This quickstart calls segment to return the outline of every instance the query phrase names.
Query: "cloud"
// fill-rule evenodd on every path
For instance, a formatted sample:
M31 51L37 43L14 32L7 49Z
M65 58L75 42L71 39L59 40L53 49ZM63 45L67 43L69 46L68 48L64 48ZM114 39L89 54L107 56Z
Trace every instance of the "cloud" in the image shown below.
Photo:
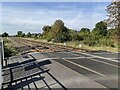
M111 0L34 0L34 2L111 2ZM0 1L7 2L33 2L33 0L2 0Z
M0 1L0 34L2 31L2 3Z
M92 8L92 12L87 12L87 13L83 11L85 10L80 10L82 11L77 14L76 15L73 19L72 17L72 20L68 20L67 22L68 26L71 26L69 27L75 29L79 30L83 27L87 27L88 28L93 29L96 23L103 20L107 18L107 16L105 10L106 6L102 7L100 6L95 7L93 10Z
M4 31L8 31L12 30L11 34L15 34L16 31L21 29L25 32L42 32L42 30L41 30L44 25L52 25L54 21L58 19L62 19L67 27L75 29L80 30L80 28L85 27L93 29L92 28L94 27L95 23L106 18L105 8L107 6L103 5L104 7L101 7L101 5L99 5L86 11L86 10L87 9L76 6L78 7L74 6L66 5L62 5L62 4L57 7L56 5L56 9L52 8L41 8L33 9L25 8L21 9L23 8L18 9L18 7L4 7L3 10L3 18L2 22L3 28ZM15 27L15 28L11 29L13 28L11 26ZM10 26L8 25L12 25Z

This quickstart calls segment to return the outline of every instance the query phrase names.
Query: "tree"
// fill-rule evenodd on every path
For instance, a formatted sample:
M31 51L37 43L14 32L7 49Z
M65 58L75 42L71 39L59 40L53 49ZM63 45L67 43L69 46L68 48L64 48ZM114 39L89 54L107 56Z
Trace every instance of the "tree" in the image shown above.
M48 40L46 41L51 41L53 37L52 34L51 26L47 26L49 25L45 26L42 28L43 32L43 38L46 38Z
M21 37L25 37L26 36L24 32L23 34L22 32Z
M120 30L120 1L118 0L114 0L114 2L113 0L111 4L107 6L107 9L106 9L108 13L108 17L109 17L107 20L107 21L108 27L109 25L112 29L116 29L117 28L118 30L118 26Z
M58 33L66 31L66 27L64 27L64 22L61 20L56 20L52 26L51 28L52 30L52 36L55 37L56 37Z
M69 29L70 36L70 40L75 41L79 40L78 33L76 30Z
M80 33L85 33L90 34L90 29L86 28L82 28L80 31Z
M22 31L18 31L17 34L18 37L21 37L23 33Z
M90 29L86 28L82 28L79 32L79 35L82 39L83 37L83 40L87 39L90 35Z
M29 37L37 39L38 38L38 34L37 33L28 34L31 35Z
M0 36L4 37L8 37L9 35L9 34L5 32Z
M95 25L95 27L92 31L93 36L96 36L94 37L99 36L97 37L102 36L106 36L107 34L107 26L106 22L101 21L99 22Z
M106 9L108 13L108 17L110 17L106 20L107 22L107 24L110 28L111 26L111 29L115 30L113 31L115 34L116 35L112 37L115 37L113 38L120 39L120 0L114 0L108 7L107 5L107 9Z
M46 35L50 32L51 28L51 26L45 26L41 29L43 30L43 34Z
M55 42L63 42L69 40L70 37L68 28L64 26L64 22L61 20L56 20L52 26L44 26L43 29L43 37L47 39L47 41L49 41L53 40Z
M58 35L54 38L53 42L59 43L63 43L64 42L69 41L70 37L69 33L61 32L63 33L56 34Z
M31 37L31 33L29 31L26 36L29 37Z

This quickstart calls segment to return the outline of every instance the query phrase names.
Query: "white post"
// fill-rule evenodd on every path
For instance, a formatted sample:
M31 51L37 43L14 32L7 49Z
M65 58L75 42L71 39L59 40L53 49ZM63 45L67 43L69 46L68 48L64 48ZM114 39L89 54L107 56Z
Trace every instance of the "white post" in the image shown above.
M82 46L82 44L79 44L79 48L83 47Z
M2 44L2 57L4 61L4 44L3 39L1 40Z
M66 43L64 43L64 46L66 46Z

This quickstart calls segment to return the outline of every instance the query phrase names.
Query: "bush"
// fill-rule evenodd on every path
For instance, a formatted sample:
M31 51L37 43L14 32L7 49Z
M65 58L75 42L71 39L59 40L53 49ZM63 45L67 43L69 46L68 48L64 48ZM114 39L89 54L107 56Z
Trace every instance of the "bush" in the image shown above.
M5 58L10 57L14 55L16 55L15 49L14 51L13 48L10 47L9 49L6 45L4 48L4 52Z
M60 33L54 38L53 42L60 43L62 43L70 40L70 36L69 33L63 32Z
M90 46L94 46L98 43L96 41L90 40L85 40L87 41L83 41L83 44Z
M105 37L101 38L99 40L99 45L102 46L106 46L115 47L113 39Z

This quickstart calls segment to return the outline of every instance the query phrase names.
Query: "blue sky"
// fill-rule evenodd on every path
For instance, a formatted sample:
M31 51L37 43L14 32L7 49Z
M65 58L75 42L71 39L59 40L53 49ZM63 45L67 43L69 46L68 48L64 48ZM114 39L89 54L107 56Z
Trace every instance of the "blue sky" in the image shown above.
M110 2L2 2L2 6L0 9L0 12L2 12L2 23L2 30L0 30L0 33L4 32L8 32L10 34L17 34L15 33L19 30L21 30L26 33L31 32L35 33L39 33L42 32L42 27L45 25L51 25L53 24L55 20L60 19L64 21L66 27L67 26L69 28L79 30L83 27L89 28L92 29L96 23L107 18L107 12L105 11L106 7L106 6L110 4ZM2 11L1 9L2 8Z

